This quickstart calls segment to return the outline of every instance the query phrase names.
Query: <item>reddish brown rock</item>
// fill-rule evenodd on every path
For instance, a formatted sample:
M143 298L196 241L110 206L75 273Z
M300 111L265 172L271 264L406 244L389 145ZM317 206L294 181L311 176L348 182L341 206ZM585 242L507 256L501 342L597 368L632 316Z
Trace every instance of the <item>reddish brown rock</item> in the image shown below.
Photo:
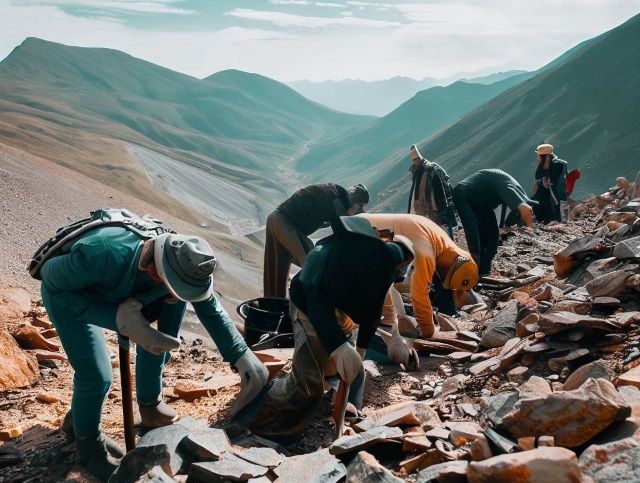
M395 426L400 424L411 425L420 425L427 430L441 425L441 421L436 411L425 402L408 401L406 402L395 404L369 414L365 419L356 425L356 429L360 431L365 431L378 426Z
M434 482L439 483L467 483L467 478L466 474L469 463L463 460L461 461L454 461L437 464L420 471L416 483L430 483Z
M17 426L16 427L5 429L0 430L0 441L1 441L5 442L18 437L22 435L22 431L21 427Z
M563 391L569 391L577 389L587 380L590 378L599 378L611 380L613 374L603 360L598 360L582 366L577 369L568 377L563 386Z
M23 349L38 349L52 351L56 352L60 350L60 346L51 342L44 338L38 328L30 324L21 324L18 329L12 332L12 335Z
M589 379L579 389L572 391L561 391L545 396L519 399L512 411L504 417L503 423L515 438L549 435L554 436L557 445L570 448L582 445L615 421L622 421L631 415L631 408L610 382L602 379Z
M347 467L347 483L368 483L372 482L387 483L402 483L401 479L395 476L378 462L375 457L364 451L360 451Z
M29 386L36 382L39 376L38 364L36 358L22 350L18 345L14 338L6 332L0 332L0 364L0 393L9 390Z
M534 450L497 456L481 462L471 462L467 472L468 483L513 483L518 482L545 483L549 482L560 483L577 483L582 481L582 475L575 453L565 448L539 448Z
M0 297L2 297L2 302L7 303L24 314L28 313L31 309L31 300L27 291L21 287L4 287L0 293Z
M186 380L182 380L177 382L173 390L174 394L187 402L191 402L203 397L208 397L216 393L215 389L214 389L196 381Z
M617 270L601 276L587 283L585 287L588 293L593 297L601 297L605 296L610 297L615 297L626 289L626 282L631 274L628 272L621 270Z
M331 455L328 449L324 449L312 453L289 457L273 471L278 477L277 481L280 483L301 483L310 480L319 474L321 469L327 464L336 460L335 456Z
M616 379L615 384L617 386L624 386L628 385L633 386L640 388L640 366L637 366L622 374Z

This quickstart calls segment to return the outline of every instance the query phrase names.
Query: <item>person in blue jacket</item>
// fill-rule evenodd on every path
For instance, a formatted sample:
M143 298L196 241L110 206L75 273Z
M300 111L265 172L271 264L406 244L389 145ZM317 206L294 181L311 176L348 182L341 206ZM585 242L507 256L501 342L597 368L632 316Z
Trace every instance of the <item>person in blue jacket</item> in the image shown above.
M178 334L188 301L192 304L199 319L214 341L225 361L237 368L241 378L241 390L234 407L234 412L238 411L258 394L267 383L268 371L247 346L213 291L212 273L217 263L210 245L202 238L169 233L145 241L129 230L119 227L102 227L82 235L67 254L51 257L41 268L41 291L44 304L74 370L74 385L71 414L79 460L99 479L106 480L118 465L117 458L124 453L120 447L102 433L100 424L103 401L112 382L111 361L101 329L117 331L137 344L136 363L136 394L143 426L154 427L170 424L177 419L177 413L162 400L162 370L169 357L168 351L179 346ZM151 328L141 309L152 304L159 306L156 329Z

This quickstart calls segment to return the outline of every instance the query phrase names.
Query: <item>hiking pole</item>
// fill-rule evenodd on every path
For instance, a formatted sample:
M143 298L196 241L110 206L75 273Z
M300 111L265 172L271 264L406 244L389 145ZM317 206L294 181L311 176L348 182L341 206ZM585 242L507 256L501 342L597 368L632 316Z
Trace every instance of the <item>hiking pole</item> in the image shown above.
M119 362L121 385L124 431L126 450L128 452L132 451L135 447L135 438L134 419L132 393L132 385L130 363L130 343L129 338L118 334L119 354Z
M336 425L334 437L334 441L342 436L344 425L346 409L347 408L350 385L341 379L338 389L335 402L333 417Z

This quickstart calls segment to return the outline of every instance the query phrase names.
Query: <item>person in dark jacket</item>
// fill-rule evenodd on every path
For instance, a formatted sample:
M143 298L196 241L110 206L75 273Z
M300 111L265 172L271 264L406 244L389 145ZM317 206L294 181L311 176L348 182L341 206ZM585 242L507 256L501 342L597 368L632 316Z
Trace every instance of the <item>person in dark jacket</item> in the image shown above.
M103 401L113 380L111 362L103 334L103 328L115 331L136 343L136 393L143 426L154 427L171 424L179 415L162 400L162 370L169 357L168 351L179 346L178 334L188 301L192 304L197 316L214 341L224 360L236 367L241 377L241 390L233 411L238 411L259 393L267 381L268 371L248 347L213 291L212 273L217 261L209 244L202 238L168 233L145 241L126 228L110 226L91 230L76 240L69 252L48 259L41 268L41 289L42 299L74 371L74 388L70 414L65 418L66 430L75 440L79 459L95 477L106 481L119 463L113 458L124 456L122 449L101 431L100 424ZM150 326L150 321L143 313L143 307L154 307L152 320L157 319L157 331Z
M362 218L343 216L333 235L322 239L308 255L302 270L292 278L290 290L290 312L293 323L295 346L291 372L286 377L276 380L260 402L256 399L247 409L254 406L252 415L244 414L246 425L254 433L267 438L278 438L296 435L310 424L323 398L326 377L338 374L346 383L352 384L348 399L357 407L361 407L364 377L362 359L380 321L385 297L391 285L413 259L412 243L403 237L397 241L386 243L378 238L370 223ZM357 340L351 341L351 330L354 323L359 326Z
M453 240L453 228L457 226L455 207L453 201L448 174L441 166L422 157L416 146L412 145L410 151L412 162L410 169L412 173L412 182L407 213L420 215L429 218L446 231Z
M453 190L453 198L465 232L468 249L478 266L480 276L486 276L490 274L492 261L496 254L499 241L499 228L495 210L499 206L506 205L513 211L519 213L527 227L532 227L533 218L531 205L535 203L529 199L521 185L509 174L499 169L482 169L460 182Z
M297 191L280 205L268 216L266 224L263 283L264 297L285 297L287 281L292 262L302 268L308 252L313 248L313 242L308 238L312 233L335 222L340 215L353 215L364 211L369 200L369 193L364 185L359 184L346 189L335 183L309 185Z
M567 168L567 162L557 157L553 152L553 146L550 144L542 144L537 147L537 167L535 175L535 180L532 199L538 201L538 205L533 207L534 213L538 222L544 223L548 223L552 221L558 221L567 222L569 213L568 198L566 186Z

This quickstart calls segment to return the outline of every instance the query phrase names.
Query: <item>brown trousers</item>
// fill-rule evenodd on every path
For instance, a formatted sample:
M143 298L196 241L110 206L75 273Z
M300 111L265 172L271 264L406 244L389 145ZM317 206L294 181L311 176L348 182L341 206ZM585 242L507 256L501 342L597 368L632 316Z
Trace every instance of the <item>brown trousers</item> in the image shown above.
M322 345L306 315L290 302L290 314L293 324L295 346L291 373L283 378L275 380L250 427L251 432L267 438L296 435L307 427L315 416L323 398L325 387L325 377L337 374L335 364Z
M310 239L298 231L288 218L276 210L268 216L266 223L263 286L265 297L286 297L286 286L292 262L301 267L306 259L306 255L314 246Z

